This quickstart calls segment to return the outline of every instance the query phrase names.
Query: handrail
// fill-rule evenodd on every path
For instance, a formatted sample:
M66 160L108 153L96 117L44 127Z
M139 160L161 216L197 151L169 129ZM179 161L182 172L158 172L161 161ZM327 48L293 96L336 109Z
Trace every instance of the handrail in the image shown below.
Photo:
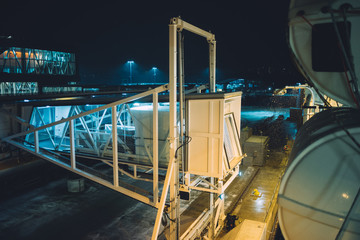
M122 99L106 105L75 115L65 119L62 119L58 121L45 125L36 128L20 133L9 136L2 139L4 141L5 141L21 136L48 128L59 124L67 122L71 120L77 119L93 113L101 111L112 107L118 105L137 100L138 99L157 93L164 91L168 89L168 84L165 84L161 86L133 96L127 97L129 98Z
M158 193L159 189L158 185L159 181L157 174L159 169L157 156L153 156L154 161L152 167L154 172L153 187L153 199L138 193L140 191L133 191L119 185L119 154L117 145L118 141L113 141L112 152L112 157L107 164L113 168L112 182L78 168L75 153L75 119L81 119L82 123L81 124L89 135L91 144L96 147L95 141L91 135L92 133L85 122L84 117L100 112L104 110L111 109L111 114L112 134L108 139L118 139L117 134L117 124L119 117L117 106L125 104L152 95L153 99L153 104L157 106L158 93L168 90L168 84L166 84L161 86L133 96L123 99L114 102L85 112L76 111L77 115L69 116L58 121L35 128L33 128L27 131L3 138L2 140L49 161L64 168L105 186L115 190L149 205L157 208L161 207L158 202ZM40 144L39 132L42 130L47 130L52 127L58 125L65 124L69 124L69 139L70 143L69 162L67 163L60 161L51 154L44 152ZM26 143L21 137L34 133L34 143L29 146ZM158 110L154 106L153 117L155 120L153 126L154 128L158 128ZM159 141L157 135L154 135L152 141ZM154 148L157 148L157 142L154 144ZM156 154L155 149L153 154ZM42 121L44 125L46 122ZM157 131L152 132L157 133ZM98 151L98 149L93 150Z

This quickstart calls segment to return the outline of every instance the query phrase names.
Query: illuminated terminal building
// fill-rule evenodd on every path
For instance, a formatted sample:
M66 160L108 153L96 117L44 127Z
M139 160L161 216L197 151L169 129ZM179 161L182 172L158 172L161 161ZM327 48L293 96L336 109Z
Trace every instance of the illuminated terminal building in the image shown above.
M53 49L49 50L27 47L21 47L16 43L7 41L12 37L7 37L6 42L0 45L0 95L7 95L30 94L35 94L53 92L68 92L81 91L81 87L77 86L79 79L78 68L74 51L61 51Z

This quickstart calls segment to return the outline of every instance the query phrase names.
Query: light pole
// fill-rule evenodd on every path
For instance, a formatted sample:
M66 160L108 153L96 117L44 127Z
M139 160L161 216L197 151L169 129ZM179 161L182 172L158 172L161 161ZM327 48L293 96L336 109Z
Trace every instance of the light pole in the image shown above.
M129 82L131 85L132 81L132 64L134 64L134 61L130 60L132 61L127 61L127 62L129 65Z
M154 67L152 68L153 72L153 83L156 83L156 73L157 67Z

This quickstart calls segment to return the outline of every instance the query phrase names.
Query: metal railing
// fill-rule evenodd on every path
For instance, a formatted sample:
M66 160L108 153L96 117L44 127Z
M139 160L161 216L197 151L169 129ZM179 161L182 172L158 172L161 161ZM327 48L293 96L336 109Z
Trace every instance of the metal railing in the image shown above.
M158 194L159 190L158 183L159 185L159 153L158 148L159 144L158 131L158 95L168 89L168 85L164 85L154 89L102 106L84 112L77 106L69 106L65 113L58 112L44 111L47 108L39 109L35 108L33 115L36 115L36 120L31 123L34 127L27 131L7 137L2 140L7 142L60 166L98 183L122 193L142 202L157 207L159 200ZM121 128L126 132L126 126L133 124L130 109L127 104L141 99L152 95L152 122L153 122L151 139L152 145L152 151L148 151L149 156L137 156L134 148L130 149L124 141L125 134L120 134ZM149 194L140 194L149 191L140 191L119 180L119 172L138 180L143 180L138 175L139 168L143 169L145 168L153 173L153 191ZM107 173L111 172L112 182L107 178L102 178L100 174L95 174L85 165L89 162L83 159L90 154L95 159L99 160L105 164ZM136 160L144 159L138 169ZM121 166L128 163L128 167L122 170ZM111 131L107 131L105 126L110 127ZM124 118L128 122L124 125ZM62 114L67 117L61 118ZM124 115L125 109L127 114ZM128 168L132 168L132 172Z

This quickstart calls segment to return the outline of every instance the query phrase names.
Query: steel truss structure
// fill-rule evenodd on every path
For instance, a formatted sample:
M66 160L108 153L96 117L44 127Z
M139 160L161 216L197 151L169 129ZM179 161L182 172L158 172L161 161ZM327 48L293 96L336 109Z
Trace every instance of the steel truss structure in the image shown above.
M182 58L182 43L177 41L177 35L181 38L181 31L187 30L206 38L209 44L210 85L210 92L215 92L215 56L216 43L214 34L204 31L178 18L174 18L170 20L169 31L169 83L148 91L102 106L86 106L38 107L34 108L30 127L27 131L2 139L7 142L31 153L78 174L156 208L157 210L152 239L157 239L166 203L170 205L170 218L176 221L170 221L170 239L192 239L200 234L204 229L208 228L207 238L212 240L221 229L224 218L224 201L220 196L238 173L238 165L229 170L225 179L215 179L214 177L192 176L184 171L184 167L180 167L185 160L183 149L177 146L184 146L184 112L183 64L179 60L179 67L177 60ZM180 204L179 195L180 183L179 178L180 174L179 170L183 171L182 178L186 179L184 187L196 190L210 192L210 205L185 233L180 237ZM150 109L148 116L143 118L136 115L135 111L138 102L146 102L145 106ZM169 102L164 104L159 103L158 96L166 91L169 93ZM141 181L141 189L135 185L130 185L126 179ZM179 102L177 98L177 72L179 68ZM167 131L161 131L160 128L168 122ZM163 107L167 108L163 119ZM142 135L136 132L143 128ZM205 88L201 87L198 92ZM148 102L150 96L152 101ZM181 153L176 154L179 149Z
M49 107L41 108L34 108L30 130L8 137L3 140L78 174L154 207L158 207L159 178L158 150L159 142L157 130L153 131L151 147L152 153L147 156L139 156L134 153L134 139L127 137L132 129L134 120L131 116L129 104L134 101L149 96L153 96L153 129L158 129L158 93L168 90L167 84L155 89L106 105L83 112L84 107L76 106L63 107L62 109ZM123 174L137 180L148 181L153 180L153 189L152 193L130 185L120 180L119 173ZM152 172L153 179L149 179L149 172Z

